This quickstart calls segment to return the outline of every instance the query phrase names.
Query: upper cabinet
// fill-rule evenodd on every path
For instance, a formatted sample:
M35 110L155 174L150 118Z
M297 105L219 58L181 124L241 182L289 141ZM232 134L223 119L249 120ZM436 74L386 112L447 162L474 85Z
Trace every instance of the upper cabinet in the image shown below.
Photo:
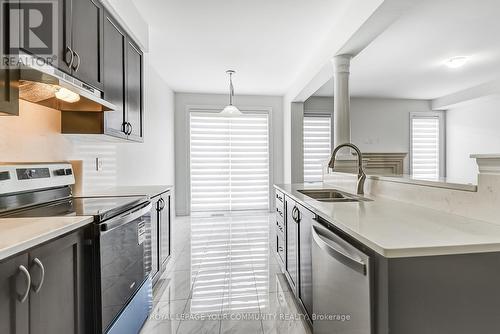
M79 74L82 81L91 82L97 87L97 83L102 86L104 99L116 106L116 110L112 112L89 113L85 112L62 112L62 132L73 134L103 134L131 141L142 142L144 136L143 75L143 53L136 44L112 16L112 15L91 0L73 0L73 11L78 8L83 8L78 12L80 17L73 19L72 25L74 30L77 25L81 25L79 33L73 33L72 52L78 55L72 58L78 69L76 73L71 69L73 75ZM63 68L71 60L71 56L62 66ZM85 49L85 52L78 53L79 48ZM78 56L82 61L78 68ZM88 30L86 25L92 25ZM83 62L84 55L87 60Z
M134 141L142 141L144 136L144 131L143 120L144 116L143 97L143 54L141 50L110 15L106 12L103 31L104 39L104 98L114 104L119 108L114 112L104 114L104 131L106 134Z
M78 79L99 89L103 88L103 40L102 36L103 32L103 23L104 13L103 6L95 0L72 0L72 6L71 25L72 29L71 48L74 56L72 65L71 66L72 74Z
M127 134L125 96L126 96L125 87L125 52L127 41L127 37L125 33L106 11L104 22L103 31L103 36L105 44L103 61L105 65L103 70L104 88L105 99L114 104L117 108L114 112L106 114L105 121L104 130L106 134L121 138L127 138Z
M57 17L56 21L57 27L57 43L54 44L55 50L52 51L56 56L54 66L87 84L102 91L103 83L103 45L102 30L104 14L104 9L101 3L96 0L56 0ZM29 54L38 55L38 50L35 48L30 48L29 45L23 44L21 49ZM47 31L46 34L51 34L51 31Z
M127 122L129 126L129 138L138 141L142 140L143 136L143 65L143 54L137 46L130 40L128 40L126 61L127 65L126 70L126 100Z

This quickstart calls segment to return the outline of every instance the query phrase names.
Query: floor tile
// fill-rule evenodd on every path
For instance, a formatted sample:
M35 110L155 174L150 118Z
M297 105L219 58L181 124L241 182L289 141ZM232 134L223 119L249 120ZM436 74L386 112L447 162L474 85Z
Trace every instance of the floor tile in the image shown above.
M161 289L161 295L155 297L156 300L163 301L169 301L176 300L189 299L191 295L192 285L195 279L192 275L191 271L187 270L182 271L173 271L169 273L166 277L162 278L162 283L165 287Z
M140 334L173 334L177 332L177 329L180 323L181 315L185 307L187 300L178 300L170 302L158 302L154 308Z
M155 289L153 313L144 326L142 333L181 333L211 334L234 333L250 334L277 333L307 334L304 323L294 318L299 313L274 254L274 214L253 213L228 215L213 217L177 217L175 222L172 258ZM283 319L283 316L295 316L290 319ZM178 314L174 319L170 313Z
M263 333L262 321L258 320L222 320L220 334L259 334Z

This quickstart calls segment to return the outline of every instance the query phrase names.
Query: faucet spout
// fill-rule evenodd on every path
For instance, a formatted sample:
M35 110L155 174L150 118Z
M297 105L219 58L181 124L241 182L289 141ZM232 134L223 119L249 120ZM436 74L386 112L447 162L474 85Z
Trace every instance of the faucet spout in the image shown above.
M356 151L358 162L358 169L357 192L358 195L364 195L364 183L366 179L366 175L363 168L363 161L362 154L358 147L351 143L344 143L346 144L341 144L336 147L332 153L332 155L328 165L328 167L333 169L335 166L336 156L339 150L344 147L348 147Z

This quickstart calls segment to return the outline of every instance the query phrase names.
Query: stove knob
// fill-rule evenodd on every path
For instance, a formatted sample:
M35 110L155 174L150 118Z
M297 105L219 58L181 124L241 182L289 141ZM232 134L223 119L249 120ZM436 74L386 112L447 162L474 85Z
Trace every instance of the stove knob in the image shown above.
M65 169L56 169L58 170L54 170L54 174L57 176L62 176L66 175Z
M67 168L66 170L65 168L65 175L72 175L73 173L71 168Z

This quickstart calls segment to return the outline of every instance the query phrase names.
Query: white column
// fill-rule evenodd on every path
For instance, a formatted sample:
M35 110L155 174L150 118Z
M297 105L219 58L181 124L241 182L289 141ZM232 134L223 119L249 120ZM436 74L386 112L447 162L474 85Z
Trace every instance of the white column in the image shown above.
M350 124L350 96L349 83L351 55L338 55L333 58L332 61L334 72L334 115L333 119L334 135L334 147L351 141Z

